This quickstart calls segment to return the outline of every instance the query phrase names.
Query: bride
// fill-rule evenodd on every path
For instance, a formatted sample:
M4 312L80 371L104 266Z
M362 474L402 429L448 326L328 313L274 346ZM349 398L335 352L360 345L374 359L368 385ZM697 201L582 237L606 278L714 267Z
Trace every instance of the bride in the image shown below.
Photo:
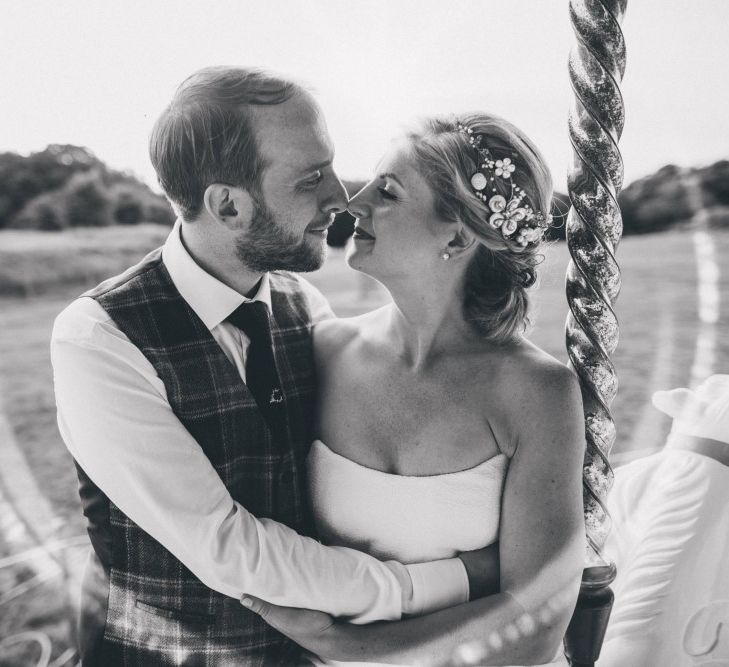
M378 167L375 177L350 201L350 211L358 219L348 265L379 280L392 295L393 303L358 317L328 321L316 326L314 337L320 383L318 434L308 458L311 499L322 541L409 563L443 558L498 542L499 577L490 596L436 613L397 622L356 626L319 612L278 607L250 597L242 602L317 656L317 664L350 661L405 664L440 664L454 658L456 650L482 649L472 660L491 665L566 663L560 646L577 597L585 550L581 482L584 440L580 390L573 372L524 338L530 287L535 281L540 241L548 222L552 192L550 175L539 152L520 130L497 116L477 112L456 120L432 119L393 145Z

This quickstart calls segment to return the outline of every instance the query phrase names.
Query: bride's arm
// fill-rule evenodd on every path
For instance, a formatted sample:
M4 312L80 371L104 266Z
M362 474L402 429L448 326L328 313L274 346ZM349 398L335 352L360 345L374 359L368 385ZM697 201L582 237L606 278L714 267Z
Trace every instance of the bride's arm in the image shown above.
M383 645L382 655L369 657L439 664L449 659L460 645L475 641L490 642L487 664L524 664L551 660L559 647L570 619L578 593L585 549L582 491L582 468L584 453L584 429L579 385L573 373L561 366L546 369L521 399L519 428L502 498L500 541L501 593L429 616L394 624L377 624L371 638L359 637Z
M500 538L501 593L419 618L357 627L345 624L317 623L306 613L254 604L266 616L266 620L318 655L336 660L363 660L409 664L441 664L450 660L459 646L478 642L489 650L479 664L499 665L539 663L550 660L560 646L577 596L584 555L584 535L581 476L584 448L584 433L579 387L573 374L565 368L552 366L533 382L531 389L520 394L521 412L515 450L509 468L503 493Z

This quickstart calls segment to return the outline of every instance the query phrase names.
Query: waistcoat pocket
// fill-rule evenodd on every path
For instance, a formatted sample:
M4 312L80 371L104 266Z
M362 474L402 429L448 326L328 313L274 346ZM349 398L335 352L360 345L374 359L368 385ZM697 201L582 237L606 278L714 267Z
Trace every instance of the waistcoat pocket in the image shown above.
M196 651L207 644L207 637L218 623L218 606L207 588L200 584L179 583L170 582L164 583L157 579L148 579L126 576L112 569L108 611L105 636L123 644L141 646L156 650L165 650L178 645L181 637L185 637L184 644Z
M172 608L164 607L153 604L137 599L135 605L136 608L150 614L172 620L199 625L211 625L215 623L216 618L214 614L194 613Z

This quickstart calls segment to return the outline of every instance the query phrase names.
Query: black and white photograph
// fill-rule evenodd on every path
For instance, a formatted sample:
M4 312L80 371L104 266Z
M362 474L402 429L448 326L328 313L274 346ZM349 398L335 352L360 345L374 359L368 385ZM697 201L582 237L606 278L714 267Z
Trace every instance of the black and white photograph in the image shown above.
M167 0L0 1L0 667L202 667L371 666L729 667L729 3L722 0L206 0L189 4Z

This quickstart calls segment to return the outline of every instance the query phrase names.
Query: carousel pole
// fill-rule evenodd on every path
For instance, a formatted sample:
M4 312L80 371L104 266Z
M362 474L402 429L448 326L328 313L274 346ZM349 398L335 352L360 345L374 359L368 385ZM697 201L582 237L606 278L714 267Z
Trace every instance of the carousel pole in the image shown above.
M617 377L610 358L618 343L619 329L613 306L618 296L621 282L615 251L622 234L622 220L617 198L623 179L623 162L617 146L624 124L624 108L619 85L625 70L625 44L620 26L628 0L570 0L570 15L577 41L569 56L569 71L575 102L569 116L569 132L575 158L567 178L571 206L567 222L567 242L571 257L566 276L566 288L569 311L566 326L566 343L570 362L579 376L584 406L586 449L583 471L583 492L587 542L586 560L578 602L565 638L565 651L573 667L593 666L599 655L613 601L610 585L616 576L615 565L604 558L602 550L611 526L606 506L607 495L613 483L613 472L608 460L615 438L615 425L609 408L617 392Z

